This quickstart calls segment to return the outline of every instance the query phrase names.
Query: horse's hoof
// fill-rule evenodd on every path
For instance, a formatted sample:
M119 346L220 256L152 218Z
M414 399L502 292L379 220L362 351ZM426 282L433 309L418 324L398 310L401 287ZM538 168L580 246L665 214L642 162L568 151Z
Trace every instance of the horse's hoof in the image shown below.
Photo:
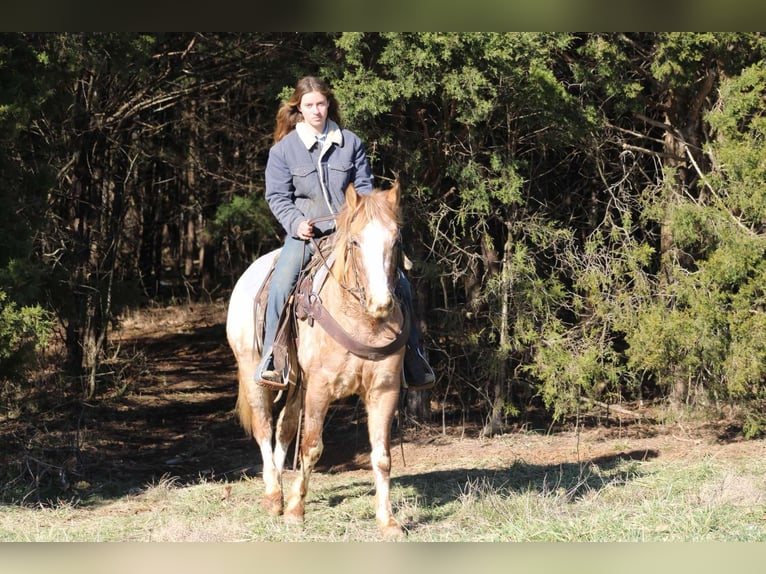
M284 514L284 522L287 524L292 524L294 525L299 524L303 524L304 520L304 513L302 509L288 509Z
M283 508L281 496L279 495L271 495L273 496L264 495L261 501L262 508L270 514L274 516L279 516L282 512Z
M392 540L390 541L405 539L405 533L403 529L397 524L390 524L388 525L380 527L380 532L382 536L385 540Z

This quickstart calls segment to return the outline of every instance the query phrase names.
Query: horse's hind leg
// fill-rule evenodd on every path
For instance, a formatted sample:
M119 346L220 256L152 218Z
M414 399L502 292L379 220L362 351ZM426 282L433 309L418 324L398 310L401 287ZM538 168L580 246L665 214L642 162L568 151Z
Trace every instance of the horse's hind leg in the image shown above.
M282 511L283 503L281 473L282 469L277 463L272 447L273 432L272 427L272 406L274 393L255 383L253 377L255 366L254 361L244 361L239 364L239 394L237 402L237 408L240 420L247 433L252 435L259 447L263 464L262 476L264 483L264 493L261 503L262 507L273 515L279 515Z
M274 447L274 459L277 470L281 474L284 469L284 465L288 449L290 444L296 436L299 423L302 394L301 389L291 385L289 389L285 405L282 409L279 416L276 428L276 439Z
M299 474L293 483L287 498L284 516L286 522L293 523L303 522L305 511L305 501L312 472L323 451L322 430L324 421L329 405L329 398L322 396L313 399L311 392L306 394L304 405L304 425L300 447L301 459L301 466Z

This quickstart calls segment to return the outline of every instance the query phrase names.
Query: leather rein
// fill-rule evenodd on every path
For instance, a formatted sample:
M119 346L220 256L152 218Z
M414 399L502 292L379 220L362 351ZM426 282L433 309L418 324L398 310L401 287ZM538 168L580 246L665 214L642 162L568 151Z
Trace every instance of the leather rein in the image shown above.
M357 340L338 323L323 304L319 295L320 290L328 275L332 275L331 268L333 261L326 259L317 242L312 238L312 242L318 255L322 261L321 267L316 273L311 284L311 292L299 294L299 311L304 313L310 324L315 320L333 339L355 355L371 360L381 359L394 353L404 346L408 339L410 326L410 318L405 306L401 305L403 320L401 329L394 339L382 345L368 345ZM333 277L344 290L358 298L354 290L345 285L337 278ZM333 215L309 220L312 225L316 222L324 220L334 219Z

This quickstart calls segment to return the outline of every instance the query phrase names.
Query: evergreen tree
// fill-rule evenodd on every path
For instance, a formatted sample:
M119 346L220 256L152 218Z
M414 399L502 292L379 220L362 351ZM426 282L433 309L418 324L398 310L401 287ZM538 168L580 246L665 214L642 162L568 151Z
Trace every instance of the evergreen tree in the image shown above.
M41 187L47 176L45 166L26 146L28 139L25 130L36 111L36 107L45 97L51 85L47 83L45 55L31 48L21 34L3 33L0 37L0 147L4 150L0 157L0 382L3 386L3 396L10 392L12 383L20 381L24 371L32 362L34 352L46 344L51 328L46 312L39 304L41 268L31 261L33 235L40 222L40 210L44 197Z

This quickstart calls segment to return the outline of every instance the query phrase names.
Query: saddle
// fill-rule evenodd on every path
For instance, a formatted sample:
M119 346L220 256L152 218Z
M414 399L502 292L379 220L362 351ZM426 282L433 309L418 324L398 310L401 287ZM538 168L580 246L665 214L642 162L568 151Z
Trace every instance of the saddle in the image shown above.
M314 277L320 274L322 283L328 274L331 261L328 260L335 244L335 234L319 239L316 244L316 251L299 275L297 282L281 311L272 351L275 368L283 374L283 379L290 384L298 384L297 369L293 368L297 363L297 320L305 318L305 314L298 312L299 307L296 305L297 295L305 289L319 291L321 284L314 285ZM269 290L277 258L275 258L267 274L266 278L257 292L254 301L255 348L259 354L263 352L263 341L265 330L265 317ZM324 269L324 273L319 272Z

